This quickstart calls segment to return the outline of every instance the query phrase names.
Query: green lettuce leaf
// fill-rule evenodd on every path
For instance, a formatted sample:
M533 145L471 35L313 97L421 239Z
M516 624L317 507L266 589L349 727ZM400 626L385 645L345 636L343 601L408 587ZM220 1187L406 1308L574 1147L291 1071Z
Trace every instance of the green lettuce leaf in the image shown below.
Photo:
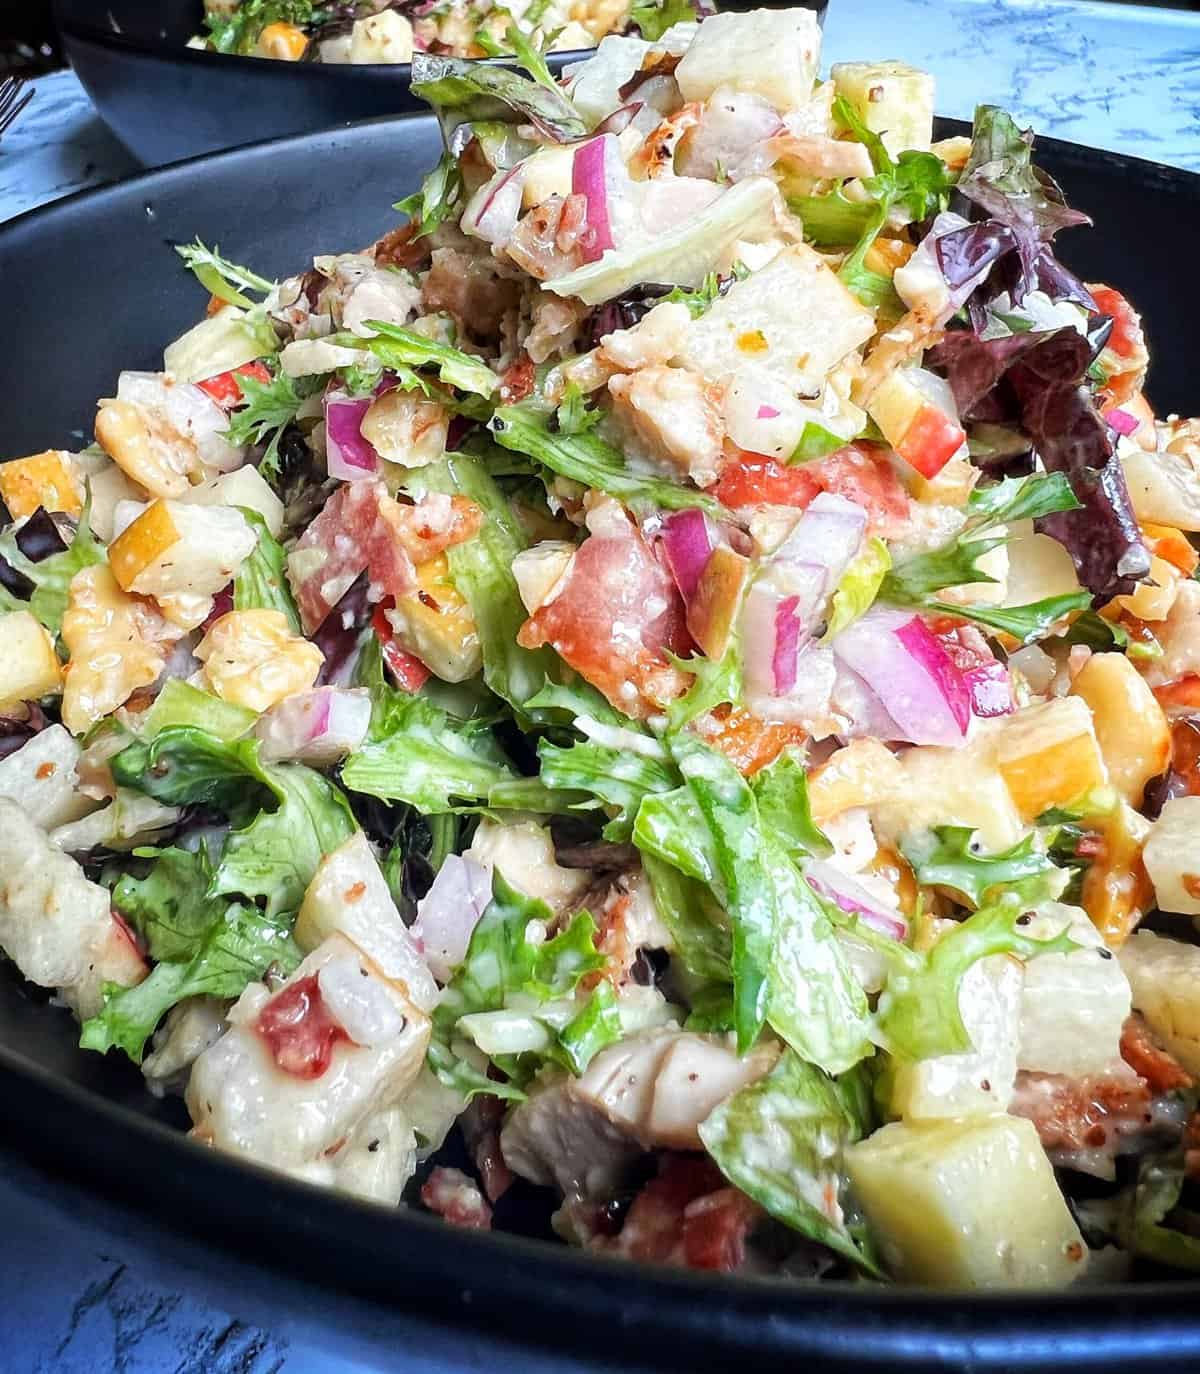
M804 238L818 247L836 247L857 244L877 217L877 208L869 201L850 201L839 188L827 194L788 197L788 205L792 212L802 219Z
M416 227L417 237L427 235L458 211L463 201L464 186L458 159L446 150L434 170L426 176L419 191L395 203L392 208L407 215Z
M731 971L732 941L728 919L707 885L684 874L652 853L643 852L642 862L653 889L656 908L671 936L676 951L689 972L696 977L712 981L720 986L720 993L729 1009L728 1029L732 1029ZM692 996L693 1012L697 1004Z
M139 737L148 743L170 727L192 726L224 742L237 740L253 728L258 716L254 711L231 704L178 678L169 678L140 725Z
M641 803L648 794L669 792L679 785L678 773L670 763L587 739L562 748L543 738L538 747L542 780L548 787L584 793L591 807L601 803L607 810L609 819L602 832L606 839L621 842L631 838L634 821Z
M632 471L627 466L622 454L593 433L566 435L551 432L548 426L548 416L528 402L498 408L490 425L497 442L506 449L526 454L552 472L627 501L664 509L697 507L719 517L724 511L713 498L698 490L661 478Z
M891 566L891 557L887 545L879 538L872 536L846 570L833 594L827 625L823 640L828 642L870 609Z
M493 789L502 784L522 781L499 746L489 724L456 720L428 700L384 687L375 691L375 710L367 742L345 760L340 777L350 790L388 801L402 801L429 815L453 811L461 803L486 803Z
M1061 616L1090 605L1090 595L1084 591L1051 597L1024 606L1005 608L940 602L933 594L948 587L980 583L993 583L997 580L978 566L981 557L1007 541L1009 535L991 533L997 526L1079 508L1079 503L1064 473L1051 473L1009 479L973 492L968 504L968 520L952 541L941 549L905 560L886 574L878 592L880 599L895 605L960 617L1012 635L1024 644L1045 634Z
M604 967L605 959L595 948L596 925L589 914L581 911L557 937L539 942L529 939L529 924L536 922L540 931L552 924L552 914L545 904L514 889L498 870L493 873L493 898L473 931L465 959L453 975L433 1016L433 1033L428 1056L430 1068L443 1083L471 1097L477 1093L491 1093L510 1100L520 1100L524 1094L516 1084L493 1080L454 1048L458 1024L466 1016L502 1010L512 998L522 996L545 1002L572 994L581 978ZM586 1026L576 1029L578 1049L586 1038Z
M1132 1253L1167 1267L1187 1272L1200 1272L1200 1235L1197 1230L1200 1220L1194 1210L1180 1208L1187 1171L1182 1150L1168 1155L1143 1157L1132 1197L1120 1225L1120 1246Z
M0 554L18 571L35 584L28 604L18 601L11 609L30 611L54 637L61 632L62 620L66 610L70 582L79 571L106 561L106 546L94 536L90 526L90 493L72 541L67 549L37 562L27 559L18 546L15 531L11 528L0 534Z
M1064 876L1047 855L1034 833L1007 849L994 854L980 853L975 846L975 831L972 827L944 826L911 835L902 841L901 848L921 885L951 888L967 904L978 908L995 901L1007 891L1018 888L1026 901L1033 903L1058 894L1046 890L1051 885L1060 890Z
M1049 953L1068 953L1078 947L1066 931L1044 942L1031 938L1020 929L1027 907L1022 901L1004 901L982 908L941 936L930 949L919 952L871 930L853 918L846 920L828 907L832 919L852 930L857 938L883 954L889 971L878 1003L876 1021L881 1042L892 1052L912 1061L968 1051L973 1047L958 1010L959 986L966 971L980 959L993 954L1010 954L1023 960Z
M730 1182L760 1204L770 1215L807 1237L824 1244L874 1277L883 1277L873 1257L848 1226L836 1199L842 1177L841 1161L844 1148L865 1136L873 1128L869 1084L860 1070L832 1079L788 1049L769 1075L725 1100L699 1127L704 1146Z
M505 67L483 62L415 53L412 66L412 90L440 113L447 112L459 121L492 116L497 107L508 110L523 123L530 123L552 140L565 143L585 137L589 131L586 124L565 94L555 85L549 87Z
M672 663L683 672L690 674L693 679L686 693L671 703L667 709L668 729L673 732L681 730L693 720L723 704L737 705L741 700L743 689L739 637L731 634L725 653L716 661L697 654L684 660L669 654Z
M285 616L293 633L299 635L301 631L300 619L285 572L286 556L283 547L272 535L261 515L257 511L241 508L242 514L257 532L258 540L255 548L239 568L234 580L234 606L236 610L261 609L278 611Z
M267 444L259 466L260 475L271 481L279 480L279 444L286 429L293 423L302 404L323 386L323 378L317 376L293 378L280 371L270 382L262 382L244 373L235 373L235 379L245 404L230 414L230 426L224 436L229 443L237 446Z
M499 385L499 379L493 371L480 360L452 346L406 328L378 320L367 320L366 327L375 331L375 336L367 340L368 349L388 367L397 370L427 366L435 368L440 381L462 391L485 398L490 397Z
M176 245L175 249L198 280L213 296L225 303L245 309L254 309L257 303L246 296L245 290L266 296L276 284L247 269L222 257L216 244L210 250L198 238L188 245ZM254 0L240 7L243 11L252 7Z
M816 858L828 858L833 852L833 846L813 820L807 790L807 780L802 751L792 745L754 776L752 786L763 823L783 842L790 852L797 851Z
M270 966L287 975L297 966L302 955L290 937L290 919L236 903L227 903L204 933L193 940L192 956L158 963L144 981L131 989L106 983L102 1010L83 1024L79 1045L102 1053L113 1047L123 1050L135 1062L141 1062L145 1043L163 1017L178 1002L191 996L238 997L249 983L260 979Z
M697 7L692 0L636 0L630 11L630 20L637 28L642 38L649 42L657 42L674 24L694 22L698 17Z
M110 762L114 780L173 805L206 804L242 820L260 802L274 808L259 811L249 823L229 834L209 886L210 895L236 894L251 898L265 898L268 915L297 909L322 857L339 847L357 828L345 796L321 774L300 764L263 765L258 759L258 740L226 742L192 726L169 726L150 741L134 741Z

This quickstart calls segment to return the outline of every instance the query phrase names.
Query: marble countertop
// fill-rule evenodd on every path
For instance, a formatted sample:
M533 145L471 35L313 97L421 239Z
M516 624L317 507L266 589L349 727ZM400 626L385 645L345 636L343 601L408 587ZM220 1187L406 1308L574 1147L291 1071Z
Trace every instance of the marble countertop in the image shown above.
M24 1299L0 1304L3 1367L14 1374L174 1370L182 1374L329 1374L395 1369L441 1372L463 1369L550 1371L551 1362L474 1349L470 1358L428 1334L417 1343L365 1346L357 1338L359 1324L334 1299L300 1321L282 1296L275 1308L254 1308L230 1286L216 1293L199 1272L164 1264L155 1253L154 1223L104 1223L102 1207L48 1182L26 1169L0 1168L0 1227L23 1244L7 1246L0 1260L0 1288ZM939 83L939 111L968 118L977 102L1001 103L1039 132L1200 171L1200 14L1086 0L831 0L824 52L828 62L884 53L932 70ZM61 72L37 80L35 100L0 142L0 221L74 192L120 178L137 169L135 162L103 125L73 73Z
M823 52L828 63L883 52L932 71L938 80L940 113L969 118L977 102L999 103L1042 133L1200 171L1200 13L1092 0L831 0ZM0 143L0 221L75 191L117 179L136 169L137 163L105 128L73 73L61 72L38 79L34 101Z

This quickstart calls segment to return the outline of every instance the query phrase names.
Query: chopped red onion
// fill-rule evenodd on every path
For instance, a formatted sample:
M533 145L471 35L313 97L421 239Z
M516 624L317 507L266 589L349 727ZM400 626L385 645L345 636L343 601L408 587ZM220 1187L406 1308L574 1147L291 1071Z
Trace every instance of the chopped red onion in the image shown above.
M918 615L875 607L834 639L834 653L876 693L900 734L896 737L916 744L954 746L963 744L970 717L970 696L967 685L945 650Z
M1118 408L1114 408L1105 415L1107 422L1119 435L1126 436L1133 434L1139 427L1139 420L1128 412Z
M265 761L296 759L315 764L327 764L339 761L363 743L370 723L371 703L369 694L363 690L326 686L288 696L260 716L254 730L261 742L260 757Z
M333 391L326 394L324 401L327 470L330 476L341 480L352 481L372 477L378 472L379 458L375 449L361 434L361 423L373 401L373 397L352 397L341 391Z
M778 418L781 412L775 407L768 405L760 405L757 411L756 418L760 420Z
M774 645L772 664L775 693L782 695L790 691L796 684L801 631L803 627L797 614L800 598L794 595L781 600L775 608Z
M717 533L708 516L698 509L693 508L674 512L665 517L662 524L662 539L668 565L681 594L687 600L692 599L718 540Z
M444 860L427 894L418 904L416 920L410 928L411 935L417 940L427 964L436 979L444 985L465 957L473 930L492 898L491 869L468 857L449 855Z
M615 247L610 214L609 192L615 164L620 162L618 145L613 134L605 134L581 144L575 151L572 168L572 193L583 196L587 203L587 232L580 238L585 262L597 261L607 249Z
M805 866L805 876L811 887L842 910L860 917L864 924L892 938L903 940L907 934L907 923L901 914L885 905L851 877L828 862L813 860Z
M821 492L814 499L775 556L778 561L794 561L823 565L828 571L830 588L835 584L859 550L867 522L866 512L852 501L828 492Z

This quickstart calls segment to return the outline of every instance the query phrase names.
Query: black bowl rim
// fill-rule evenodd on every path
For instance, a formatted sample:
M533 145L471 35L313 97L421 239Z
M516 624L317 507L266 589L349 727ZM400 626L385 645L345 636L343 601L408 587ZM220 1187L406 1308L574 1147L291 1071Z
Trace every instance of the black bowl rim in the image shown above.
M280 1267L312 1271L295 1242L356 1229L360 1238L348 1248L376 1265L379 1277L366 1280L338 1272L335 1285L379 1298L400 1275L407 1281L409 1302L429 1302L470 1323L505 1324L514 1308L528 1317L531 1292L547 1330L526 1320L517 1331L529 1343L555 1343L576 1338L585 1311L610 1321L619 1312L620 1339L664 1343L667 1355L686 1340L689 1348L763 1355L819 1353L837 1365L885 1359L895 1367L963 1359L980 1368L1054 1367L1076 1347L1098 1360L1162 1357L1200 1361L1199 1280L1099 1285L1062 1291L971 1292L969 1314L956 1305L963 1292L842 1284L782 1286L778 1281L677 1271L600 1257L500 1233L465 1236L437 1220L365 1203L292 1179L243 1159L209 1150L115 1101L90 1091L0 1043L0 1081L8 1108L0 1119L0 1135L35 1163L63 1161L109 1196L133 1193L127 1161L149 1145L161 1167L140 1176L135 1193L143 1206L201 1191L197 1183L213 1182L205 1197L241 1192L256 1199L256 1218L280 1229L255 1241ZM0 255L30 234L53 234L56 218L101 213L109 203L188 180L197 167L219 158L251 164L302 148L309 160L327 145L374 137L432 114L378 117L329 130L298 134L186 159L32 209L0 226ZM1069 162L1109 162L1133 177L1148 177L1170 192L1200 200L1200 173L1047 138L1038 142ZM236 1210L216 1204L209 1215L188 1216L188 1226L227 1246L235 1243ZM407 1265L395 1238L419 1242L420 1264ZM89 1135L90 1151L79 1152L80 1123L89 1118L98 1129ZM941 133L965 130L961 121L940 121ZM463 1279L473 1265L487 1277ZM23 1110L12 1108L22 1093L28 1100ZM30 1003L31 1014L53 1014Z
M100 22L78 12L69 0L51 0L55 23L64 39L91 43L122 54L135 55L151 60L210 66L226 70L248 72L252 63L271 80L287 74L296 79L296 72L323 74L299 78L321 81L344 80L347 64L296 63L236 54L221 53L135 37L107 28ZM412 63L353 64L352 71L371 73L374 80L393 80L407 87L411 82ZM588 60L595 48L548 53L547 60L552 70L559 73L565 66ZM516 60L501 58L468 59L497 63Z

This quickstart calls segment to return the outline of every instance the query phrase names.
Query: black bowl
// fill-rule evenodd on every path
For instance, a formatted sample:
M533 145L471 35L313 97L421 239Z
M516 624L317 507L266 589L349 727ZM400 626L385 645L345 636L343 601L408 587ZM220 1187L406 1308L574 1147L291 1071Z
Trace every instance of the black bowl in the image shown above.
M1092 1368L1132 1368L1152 1358L1159 1370L1200 1368L1200 1285L1188 1281L1048 1294L954 1296L853 1286L797 1287L625 1266L510 1236L463 1234L419 1214L389 1211L307 1187L197 1146L170 1127L177 1115L147 1094L131 1065L78 1051L70 1015L28 991L10 971L0 982L0 1143L70 1177L68 1198L81 1187L122 1197L169 1228L234 1248L271 1271L298 1270L325 1286L370 1295L375 1330L432 1315L479 1339L557 1346L579 1365L701 1369L760 1368L817 1359L833 1370L972 1365L973 1369L1049 1368L1082 1356ZM314 254L363 246L396 221L388 205L413 187L438 150L434 120L420 116L285 140L154 172L35 211L0 228L0 267L10 319L10 346L0 352L0 457L16 456L53 445L76 446L90 436L95 398L111 392L119 369L160 367L162 346L196 319L204 298L169 247L198 235L267 275L297 270ZM1063 257L1077 272L1118 282L1147 314L1157 357L1151 392L1160 409L1186 409L1194 392L1187 331L1200 312L1200 283L1174 266L1187 259L1200 206L1200 177L1047 140L1039 159L1101 227L1062 236ZM475 1368L510 1369L509 1356L482 1357Z
M399 114L425 108L410 90L410 64L349 66L271 61L187 49L187 40L202 29L203 0L52 0L67 57L104 120L142 165L155 166L216 150L373 117ZM586 51L550 54L548 64L555 73L589 55ZM734 0L723 8L746 9L788 0ZM823 17L828 0L802 0Z

